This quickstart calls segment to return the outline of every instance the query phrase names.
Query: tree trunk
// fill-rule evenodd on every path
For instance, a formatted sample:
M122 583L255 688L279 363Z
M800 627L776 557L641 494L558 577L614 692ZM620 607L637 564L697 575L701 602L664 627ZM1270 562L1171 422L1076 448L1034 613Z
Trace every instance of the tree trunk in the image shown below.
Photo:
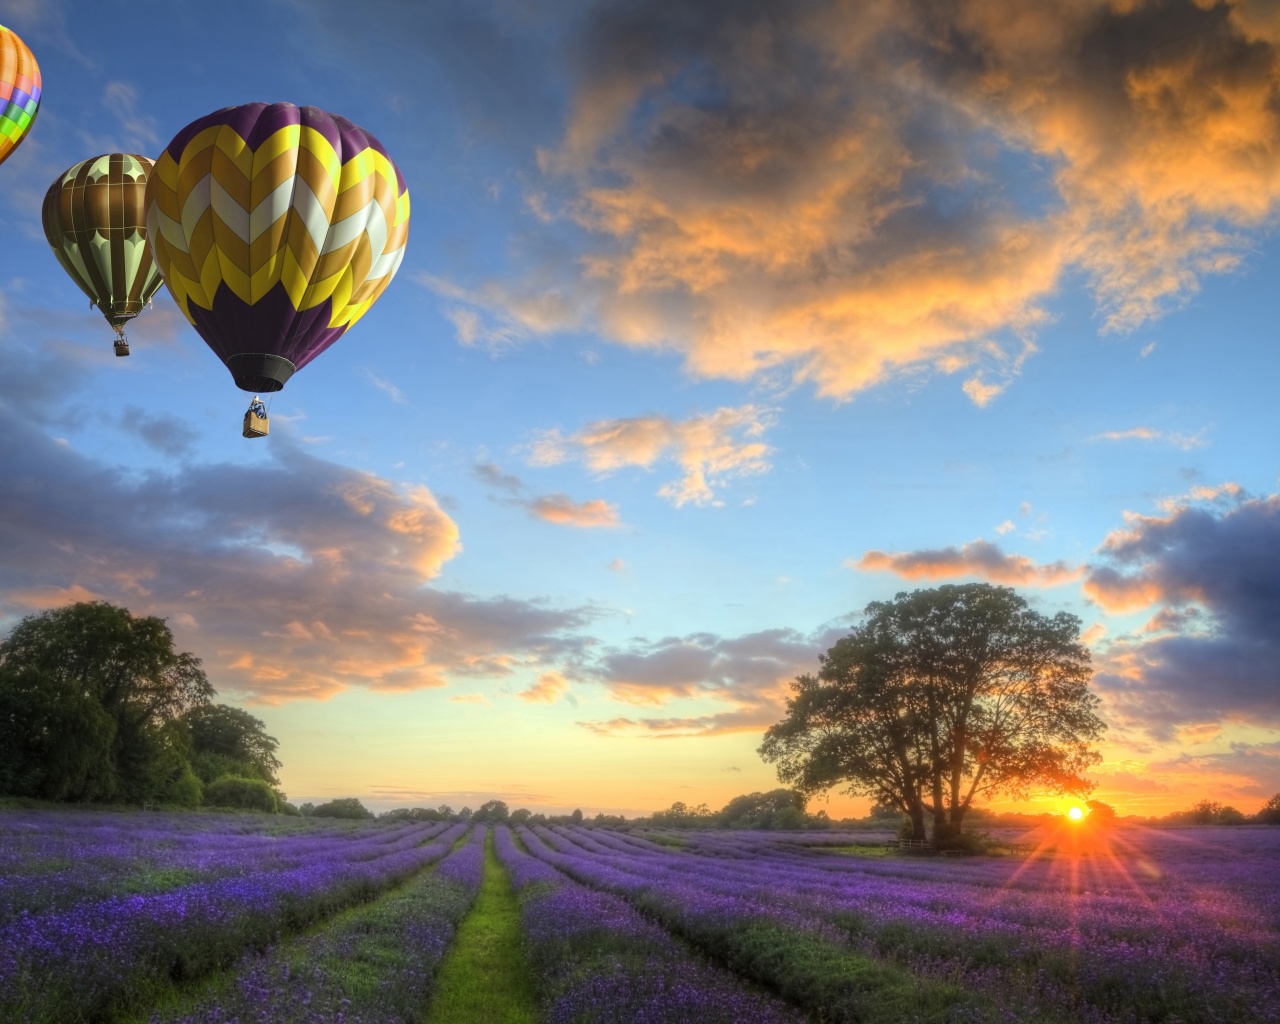
M924 814L924 808L921 803L917 802L910 807L910 816L912 824L912 840L925 841L927 837Z

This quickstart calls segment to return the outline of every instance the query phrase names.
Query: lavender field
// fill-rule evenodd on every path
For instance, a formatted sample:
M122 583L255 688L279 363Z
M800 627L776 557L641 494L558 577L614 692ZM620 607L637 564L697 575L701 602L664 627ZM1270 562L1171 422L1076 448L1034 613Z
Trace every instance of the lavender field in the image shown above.
M518 953L542 1020L556 1024L697 1021L701 1024L833 1022L1280 1022L1280 829L1262 827L1179 829L1061 827L1007 838L1030 844L1030 855L942 858L888 852L868 833L617 832L596 828L339 821L269 816L0 810L0 1021L30 1024L127 1021L160 1024L243 1024L260 1021L402 1024L429 1019L437 976L484 887L514 888L520 934Z

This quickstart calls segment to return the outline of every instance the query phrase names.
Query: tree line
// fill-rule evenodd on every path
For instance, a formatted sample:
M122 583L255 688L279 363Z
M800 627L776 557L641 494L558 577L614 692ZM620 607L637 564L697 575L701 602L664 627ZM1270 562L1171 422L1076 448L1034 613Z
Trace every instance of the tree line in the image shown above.
M0 644L0 795L66 802L160 803L189 808L203 805L294 812L279 789L277 741L266 733L264 723L244 710L213 702L216 694L195 655L175 650L172 633L161 617L135 617L126 609L98 601L77 603L24 618Z

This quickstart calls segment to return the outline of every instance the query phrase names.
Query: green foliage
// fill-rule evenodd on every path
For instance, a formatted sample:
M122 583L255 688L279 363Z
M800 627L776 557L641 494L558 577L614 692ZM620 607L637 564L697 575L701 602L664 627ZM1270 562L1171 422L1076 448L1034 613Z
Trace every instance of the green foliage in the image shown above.
M739 829L778 829L791 830L804 828L809 819L805 812L806 796L794 790L782 788L765 793L758 792L735 797L716 815L717 823L724 827Z
M347 819L374 819L374 814L370 811L355 797L336 799L314 807L310 812L314 816Z
M95 699L77 688L72 681L41 669L15 666L7 660L0 663L0 793L57 801L90 801L110 798L118 788L113 754L116 724Z
M499 823L507 821L509 814L508 806L504 801L495 799L482 804L474 813L470 819L473 823L488 822Z
M161 618L133 616L128 610L102 602L82 602L24 618L0 645L0 791L60 800L108 800L139 801L163 798L184 774L186 746L183 736L171 727L176 720L210 700L214 692L194 655L174 651L172 634Z
M209 783L224 775L258 778L275 786L280 784L276 774L282 765L275 755L279 742L265 733L265 723L243 710L220 704L207 704L193 708L182 717L190 738L193 766L204 782Z
M796 677L787 704L787 718L769 729L758 753L777 767L778 779L809 795L843 784L849 792L905 809L913 822L913 838L925 839L925 812L932 814L935 840L958 832L974 800L1002 792L1021 798L1032 786L1060 793L1086 793L1092 788L1083 773L1100 758L1089 746L1106 727L1095 713L1099 699L1088 691L1089 653L1078 641L1080 619L1062 611L1050 619L1032 610L1012 589L982 583L899 593L893 601L868 604L865 621L821 656L819 674Z
M655 827L674 828L712 828L716 823L716 819L705 803L690 807L681 801L676 801L666 810L656 812L650 816L649 823Z
M208 785L204 792L204 801L209 806L240 809L256 810L274 813L277 809L277 799L271 787L261 779L241 778L230 776L225 776Z
M1280 825L1280 793L1277 793L1260 809L1256 816L1256 820L1260 823L1275 825Z
M192 808L199 807L203 800L204 785L190 766L184 766L182 771L179 775L167 788L162 795L162 799L167 803L175 804L185 808Z

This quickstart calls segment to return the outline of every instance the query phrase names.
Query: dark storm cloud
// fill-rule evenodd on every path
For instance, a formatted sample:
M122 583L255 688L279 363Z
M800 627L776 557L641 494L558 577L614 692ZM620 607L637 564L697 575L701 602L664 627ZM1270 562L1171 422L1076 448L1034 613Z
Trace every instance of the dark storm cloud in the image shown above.
M216 686L265 701L328 696L350 685L392 690L442 686L450 676L510 670L512 665L553 666L580 656L589 641L579 633L588 614L505 597L481 599L424 586L459 549L458 528L424 487L409 487L313 457L290 443L287 433L273 439L273 460L260 465L189 464L173 472L127 478L49 435L58 413L39 400L40 392L6 352L0 374L0 562L0 610L7 619L74 600L103 599L128 606L134 613L167 616L181 644L203 658Z
M1164 517L1136 517L1128 528L1110 536L1100 551L1108 563L1094 568L1085 582L1085 592L1107 610L1128 611L1150 606L1155 612L1144 635L1119 641L1105 652L1097 682L1126 724L1142 726L1158 738L1172 737L1179 726L1228 720L1272 727L1280 725L1280 564L1280 495L1263 498L1238 498L1230 508L1177 505Z

